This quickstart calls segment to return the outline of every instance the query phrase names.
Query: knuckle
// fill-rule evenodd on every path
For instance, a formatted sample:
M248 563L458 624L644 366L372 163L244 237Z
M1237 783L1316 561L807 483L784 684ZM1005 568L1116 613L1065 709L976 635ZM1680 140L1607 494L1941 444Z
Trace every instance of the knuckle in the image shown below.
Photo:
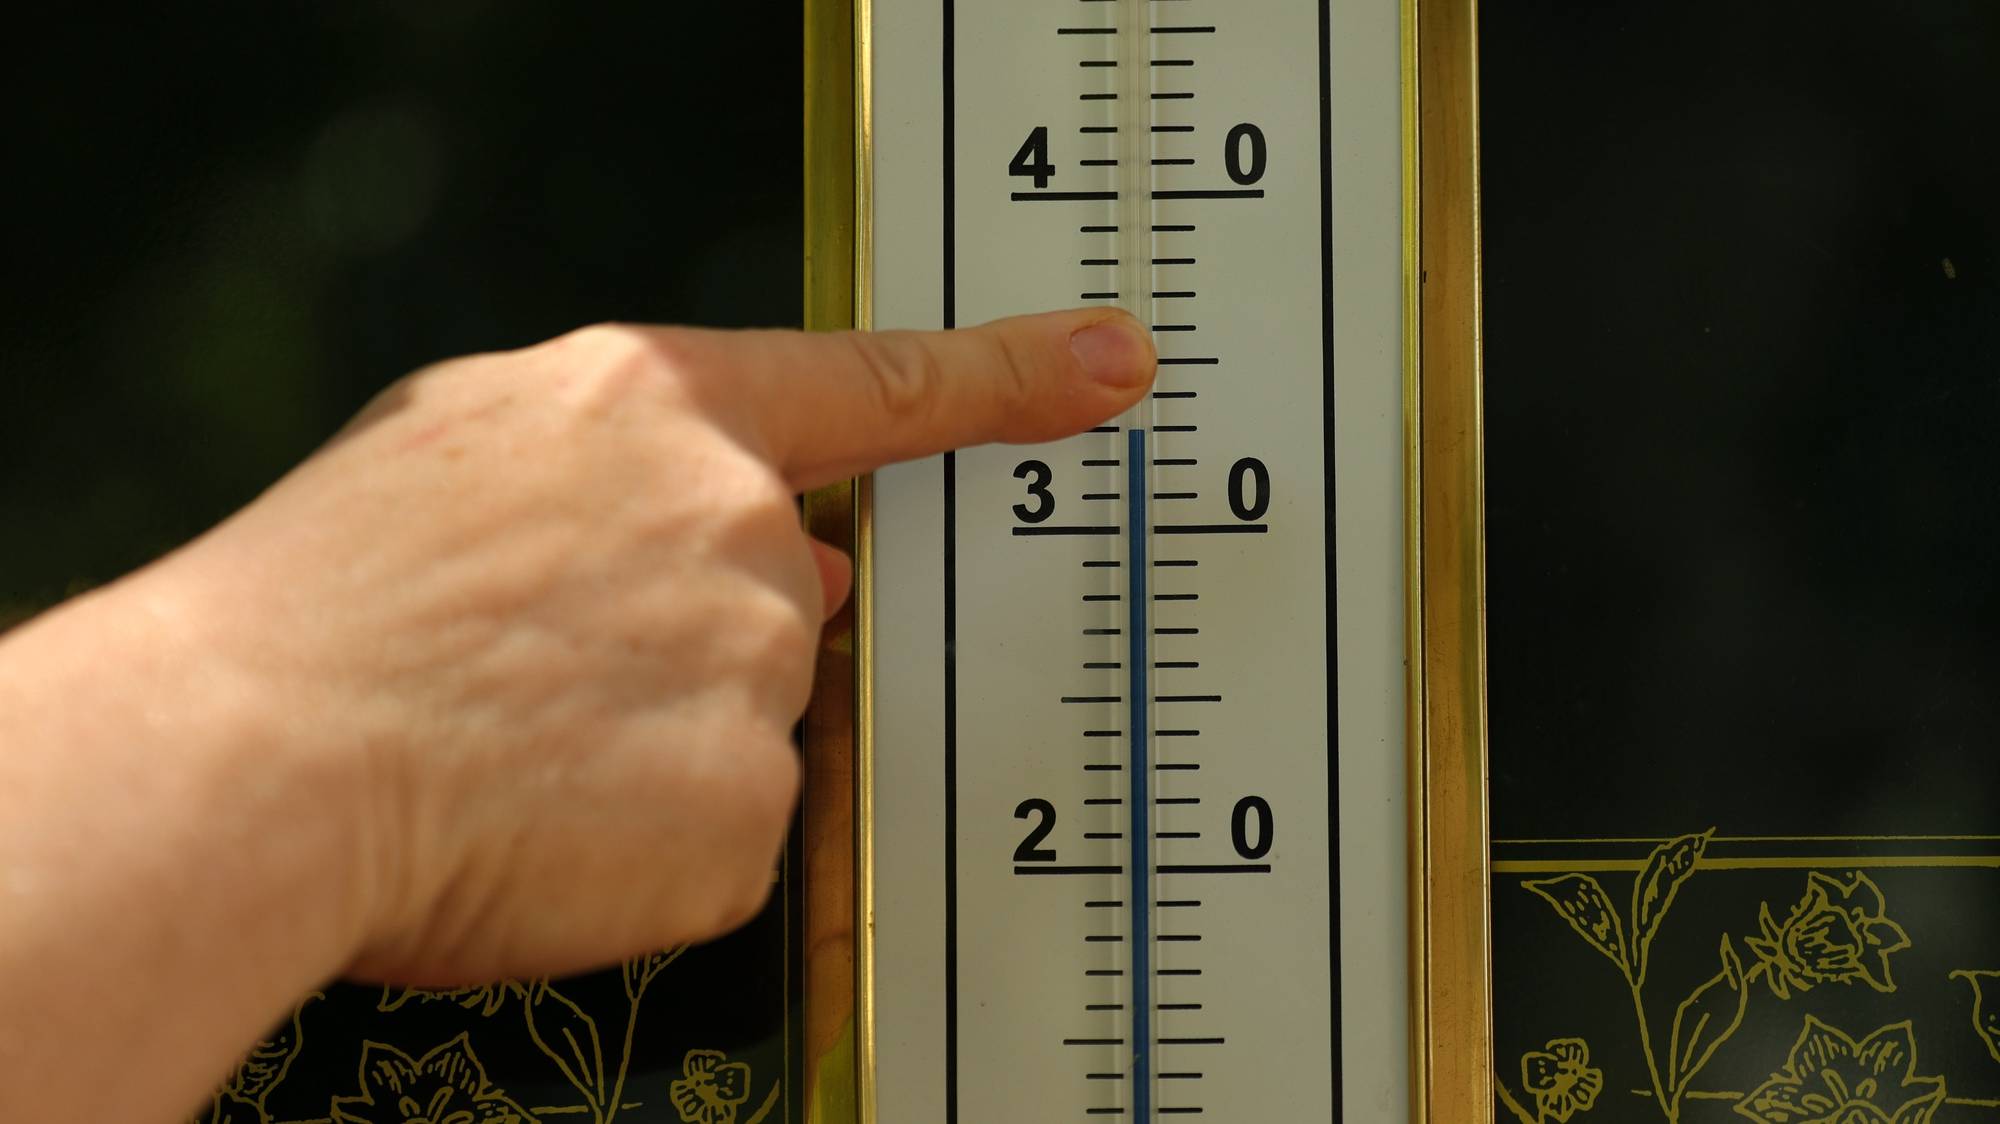
M860 366L867 374L871 390L883 415L896 420L914 420L924 418L939 401L945 376L935 351L912 336L867 336L856 333L846 337L860 359Z
M646 361L653 353L639 327L615 322L602 322L577 329L558 340L558 344L568 349L586 352L604 363L613 365Z
M729 469L730 483L721 496L728 509L728 518L738 531L760 546L768 546L774 538L782 539L798 532L800 525L799 511L792 496L776 473L759 460L744 453L740 462Z
M782 527L797 527L799 518L795 500L776 471L760 457L718 430L703 429L697 443L678 450L688 466L690 488L714 516L734 532L752 536Z
M689 357L684 333L675 329L648 328L627 324L608 322L577 329L555 342L570 354L559 377L575 403L587 410L614 408L639 397L656 397L665 393L670 399L685 391L695 367Z
M672 505L659 508L659 532L689 541L701 554L729 565L762 558L782 549L801 531L796 503L776 473L766 464L724 440L695 435L675 451L680 474L689 485Z
M656 327L642 330L626 329L634 335L638 353L634 358L654 379L680 384L692 380L703 367L696 356L691 333L684 328Z
M740 657L745 665L773 681L789 695L801 679L809 680L818 630L809 622L803 609L788 597L768 589L751 596L741 615L741 640Z

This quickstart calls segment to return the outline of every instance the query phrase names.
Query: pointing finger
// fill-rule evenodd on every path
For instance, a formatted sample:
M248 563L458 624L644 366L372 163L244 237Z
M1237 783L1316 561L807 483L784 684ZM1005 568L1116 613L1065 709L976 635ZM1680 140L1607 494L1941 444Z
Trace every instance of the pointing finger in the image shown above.
M726 372L775 466L795 489L804 490L896 462L990 441L1025 443L1053 440L1093 426L1139 402L1153 381L1157 359L1148 331L1131 316L1117 309L1095 308L1004 319L973 328L928 332L688 332L676 340L676 351L711 371Z

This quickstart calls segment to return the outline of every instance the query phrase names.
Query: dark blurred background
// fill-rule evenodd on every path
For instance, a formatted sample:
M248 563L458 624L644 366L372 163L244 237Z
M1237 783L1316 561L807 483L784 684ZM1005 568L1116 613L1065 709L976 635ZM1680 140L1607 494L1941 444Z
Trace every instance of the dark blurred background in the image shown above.
M0 284L0 627L172 549L252 498L393 379L442 357L523 345L602 319L787 326L800 318L802 10L798 4L558 3L511 0L219 0L189 5L33 6L10 15L0 86L0 207L7 229ZM799 888L789 882L760 920L727 940L680 955L636 1002L616 972L534 990L431 996L343 986L305 1006L297 1062L257 1103L202 1110L200 1122L324 1121L333 1096L377 1095L376 1120L405 1119L361 1067L365 1041L442 1072L471 1060L494 1095L540 1119L682 1121L681 1103L771 1124L799 1118L785 943ZM608 1104L620 1057L630 1058L622 1105ZM565 1056L563 1042L602 1042L595 1060Z
M1496 837L1676 835L1694 820L1765 833L2000 832L2000 447L2000 5L1980 0L1818 4L1579 5L1519 1L1481 7L1493 819Z
M33 5L8 19L0 202L7 224L0 290L0 626L75 589L108 580L185 540L255 495L389 381L431 360L523 344L604 319L779 325L797 323L801 250L800 5L496 0L219 0L195 5Z

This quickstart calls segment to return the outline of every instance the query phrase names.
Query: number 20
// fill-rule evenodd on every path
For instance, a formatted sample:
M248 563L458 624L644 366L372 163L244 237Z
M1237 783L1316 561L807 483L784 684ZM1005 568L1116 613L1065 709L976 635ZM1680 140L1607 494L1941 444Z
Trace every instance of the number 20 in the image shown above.
M1057 859L1057 851L1039 846L1053 831L1056 821L1056 810L1050 801L1039 798L1031 798L1021 802L1014 811L1014 818L1024 820L1034 818L1036 822L1014 852L1014 861L1018 863L1051 862Z

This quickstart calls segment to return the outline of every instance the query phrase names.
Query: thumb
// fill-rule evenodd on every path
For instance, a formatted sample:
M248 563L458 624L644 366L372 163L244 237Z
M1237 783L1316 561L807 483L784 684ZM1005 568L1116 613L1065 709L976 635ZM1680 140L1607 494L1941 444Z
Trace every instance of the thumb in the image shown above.
M1094 308L1005 319L969 329L931 332L894 331L817 334L796 332L694 333L687 345L716 348L701 364L731 381L777 469L797 491L812 488L892 463L990 441L1024 443L1054 440L1093 426L1139 402L1154 378L1157 358L1147 330L1130 315L1112 308Z

